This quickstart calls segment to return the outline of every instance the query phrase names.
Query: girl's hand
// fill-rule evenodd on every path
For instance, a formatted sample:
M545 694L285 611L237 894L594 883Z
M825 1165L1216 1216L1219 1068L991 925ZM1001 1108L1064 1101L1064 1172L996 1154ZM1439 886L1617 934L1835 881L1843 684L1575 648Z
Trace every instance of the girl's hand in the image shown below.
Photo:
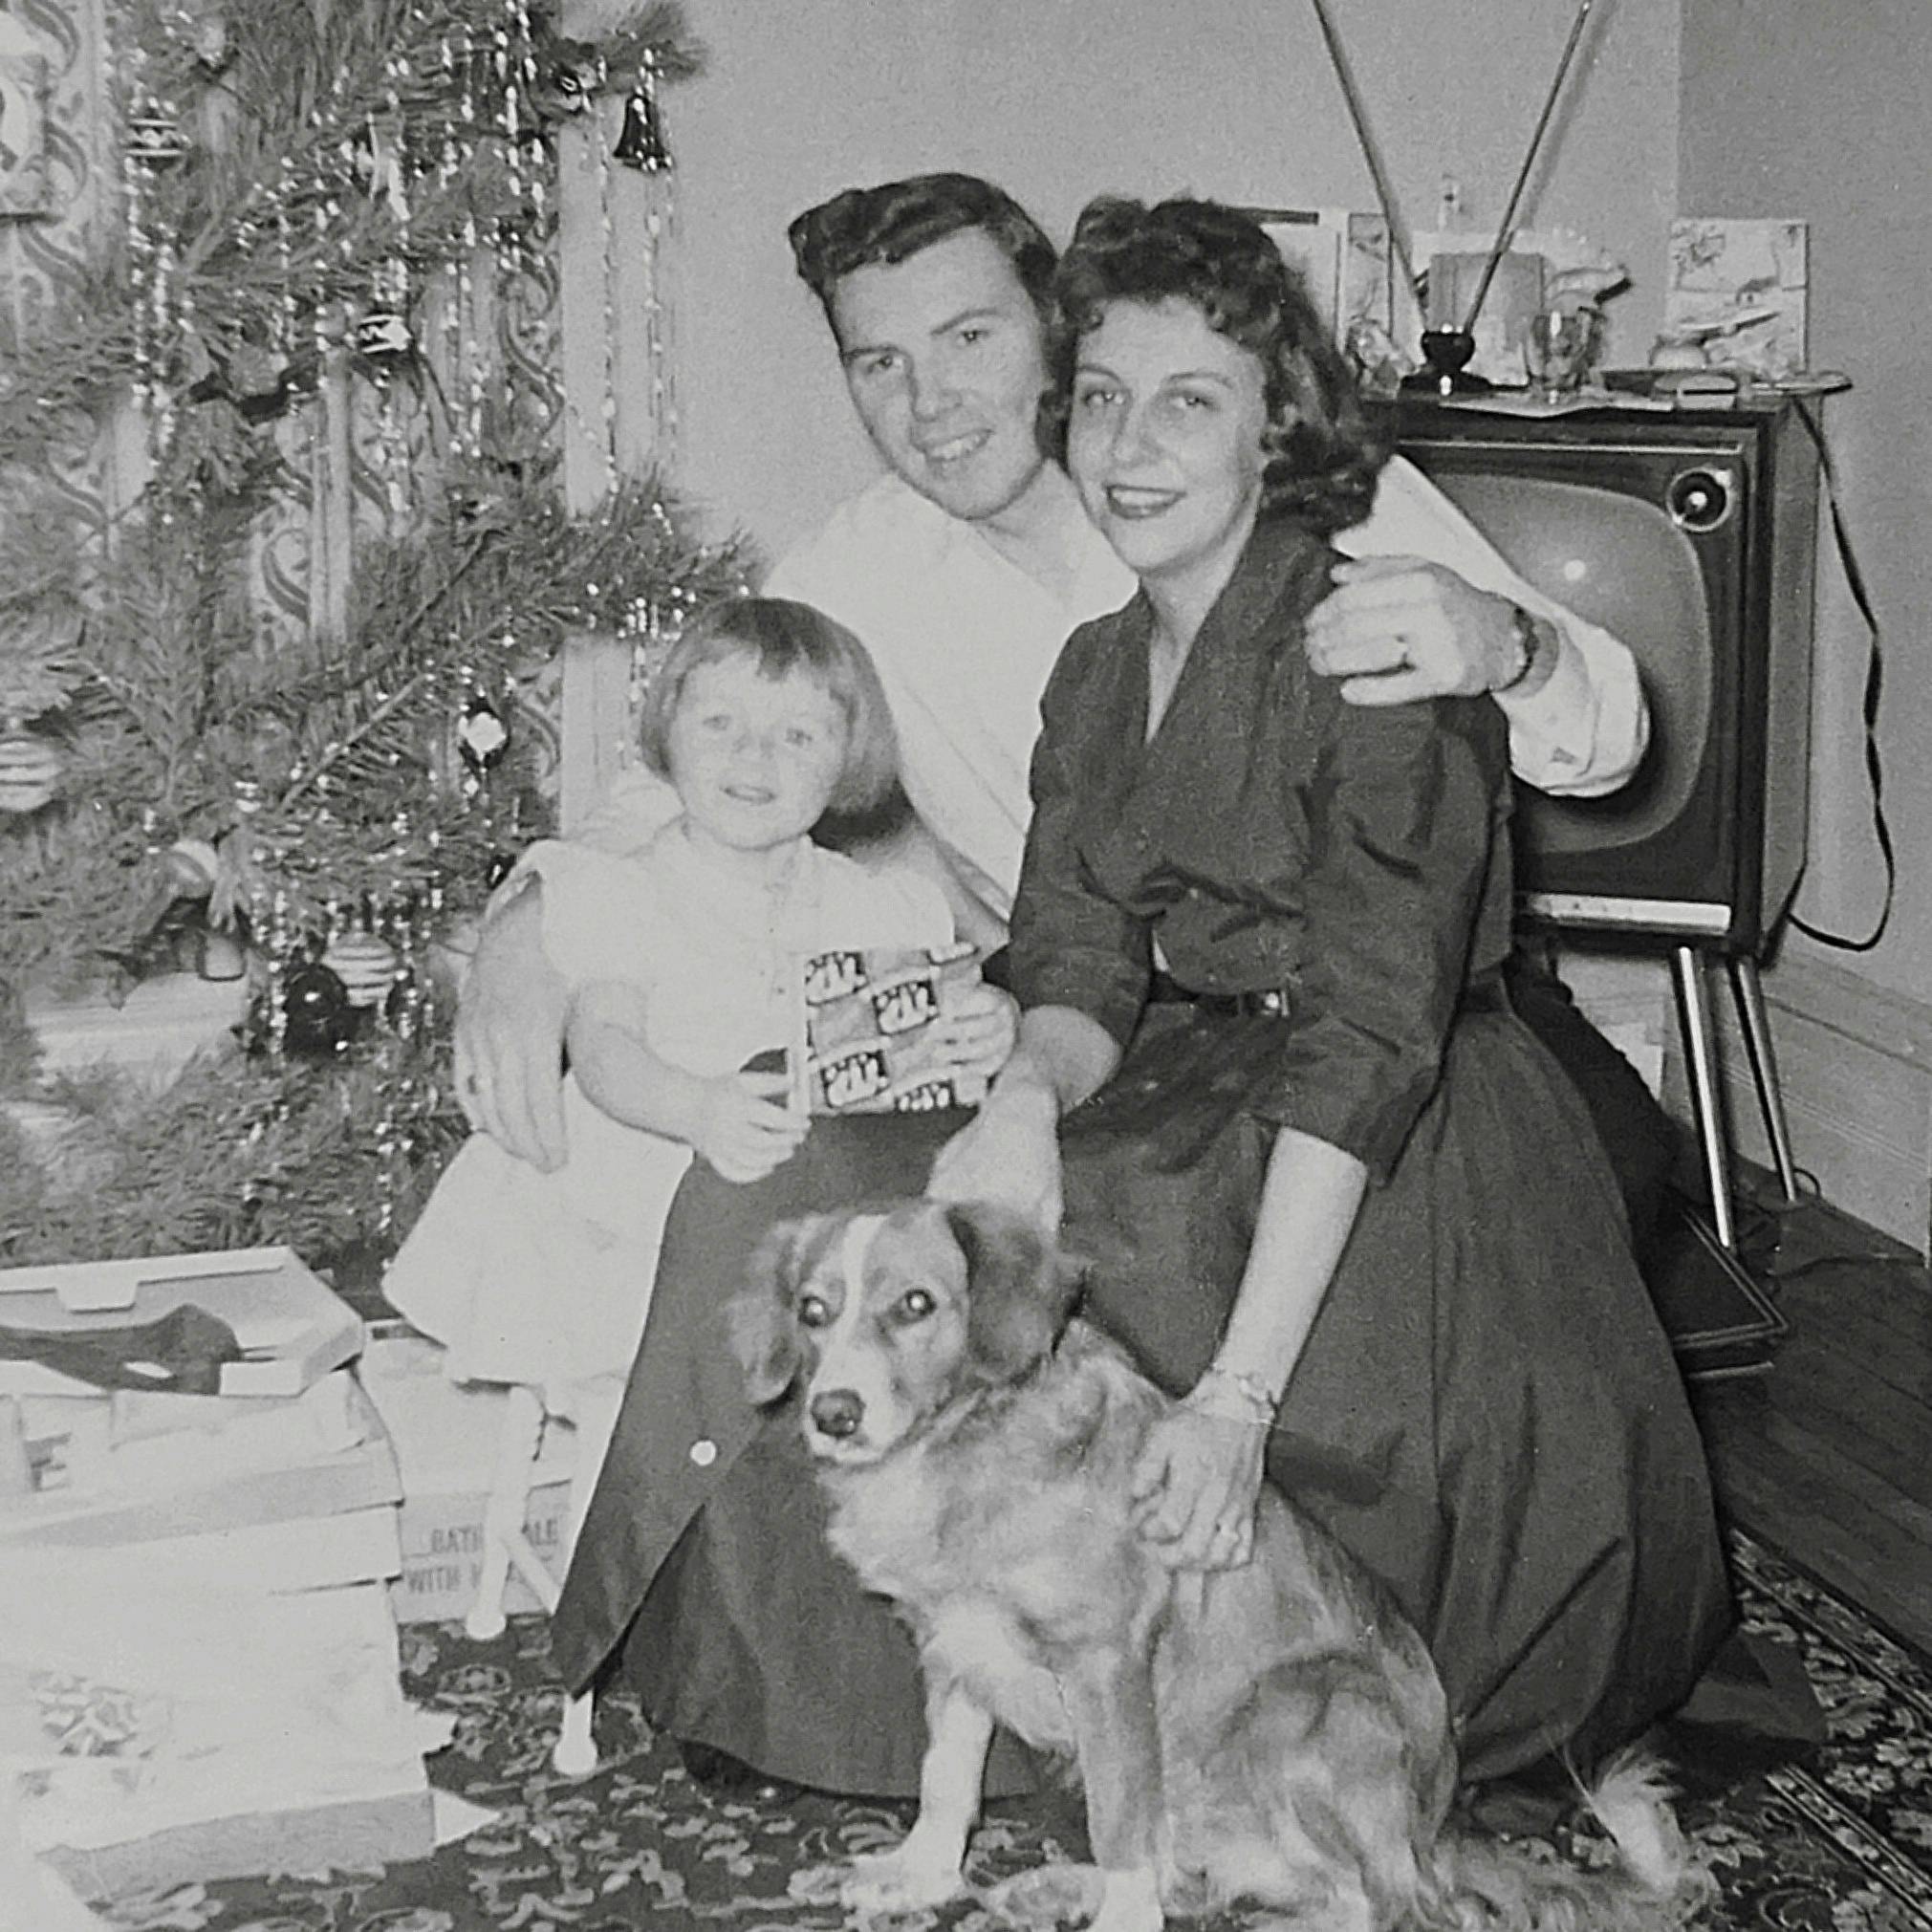
M1261 1424L1193 1407L1183 1401L1158 1422L1149 1433L1131 1478L1134 1523L1163 1563L1176 1570L1218 1570L1243 1566L1252 1557L1255 1510L1261 1484L1267 1431Z
M1012 1053L1018 1035L1018 1005L1011 995L999 988L984 984L966 989L935 1025L930 1038L944 1064L960 1075L988 1084Z
M809 1131L809 1118L784 1105L790 1083L785 1074L729 1074L706 1083L692 1144L725 1180L741 1184L763 1179L792 1155Z

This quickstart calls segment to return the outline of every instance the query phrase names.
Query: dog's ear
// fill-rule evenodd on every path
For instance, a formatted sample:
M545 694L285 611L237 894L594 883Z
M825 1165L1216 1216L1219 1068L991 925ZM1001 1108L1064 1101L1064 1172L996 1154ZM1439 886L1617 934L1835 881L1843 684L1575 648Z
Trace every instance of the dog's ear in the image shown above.
M791 1386L802 1363L792 1300L800 1279L809 1239L822 1216L779 1223L760 1241L748 1265L746 1286L728 1302L726 1312L733 1351L745 1371L748 1393L753 1403L762 1407L777 1400Z
M1009 1210L983 1204L954 1204L944 1209L947 1226L966 1261L967 1279L967 1342L973 1371L988 1382L1017 1379L1051 1352L1071 1314L1081 1286L1081 1270L1028 1220Z

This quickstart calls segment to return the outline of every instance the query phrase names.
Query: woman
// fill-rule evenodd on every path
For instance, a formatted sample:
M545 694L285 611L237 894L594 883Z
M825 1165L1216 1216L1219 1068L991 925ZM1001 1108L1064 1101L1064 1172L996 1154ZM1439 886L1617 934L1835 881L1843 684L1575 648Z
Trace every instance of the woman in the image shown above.
M1012 953L1022 1046L933 1179L945 1193L1065 1198L1067 1243L1094 1259L1089 1306L1183 1401L1140 1469L1144 1530L1183 1567L1244 1562L1263 1467L1387 1580L1437 1651L1474 1778L1519 1770L1559 1753L1585 1764L1679 1702L1726 1627L1728 1604L1701 1452L1671 1357L1627 1250L1617 1194L1575 1091L1509 1012L1499 983L1510 911L1504 727L1487 700L1381 710L1347 706L1308 670L1298 627L1328 583L1327 536L1366 510L1377 467L1346 374L1306 299L1257 226L1213 205L1099 203L1084 215L1061 270L1064 333L1051 413L1087 508L1143 583L1128 608L1075 634L1049 686ZM813 1481L785 1423L760 1431L746 1412L716 1316L752 1238L778 1216L869 1194L918 1191L944 1122L917 1117L815 1130L801 1155L753 1189L686 1186L665 1237L666 1265L630 1400L650 1443L597 1492L556 1633L567 1677L587 1679L644 1592L626 1663L660 1724L773 1774L835 1790L914 1791L923 1731L912 1645L822 1548ZM995 1752L995 1787L1026 1775Z
M1243 1562L1262 1467L1394 1589L1436 1653L1474 1778L1517 1770L1556 1750L1586 1764L1681 1702L1727 1626L1727 1596L1702 1451L1669 1349L1631 1258L1616 1189L1574 1087L1509 1009L1499 980L1509 939L1507 755L1500 715L1483 699L1364 711L1309 672L1298 633L1335 561L1324 538L1362 515L1378 467L1346 373L1269 239L1248 219L1208 204L1099 202L1083 215L1056 284L1062 330L1053 411L1084 507L1141 580L1137 600L1071 640L1047 693L1033 775L1034 814L1012 931L1012 984L1025 1010L1019 1050L944 1173L947 1192L1053 1191L1057 1118L1069 1242L1094 1258L1088 1311L1183 1400L1142 1466L1143 1528L1183 1567Z

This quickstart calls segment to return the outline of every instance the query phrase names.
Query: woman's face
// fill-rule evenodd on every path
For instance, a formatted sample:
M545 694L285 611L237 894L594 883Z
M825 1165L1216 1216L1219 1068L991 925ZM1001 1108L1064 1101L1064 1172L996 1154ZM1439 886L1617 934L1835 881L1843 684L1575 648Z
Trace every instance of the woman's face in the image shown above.
M749 652L694 667L683 686L666 736L668 772L693 834L736 851L765 851L808 833L823 814L842 773L848 736L843 714L836 700L814 680L795 670L776 679L766 676Z
M1268 422L1264 369L1258 358L1213 329L1193 302L1168 297L1155 304L1116 300L1078 345L1068 434L1067 465L1088 513L1124 562L1149 582L1201 587L1215 595L1230 575L1259 510L1265 462L1262 440Z

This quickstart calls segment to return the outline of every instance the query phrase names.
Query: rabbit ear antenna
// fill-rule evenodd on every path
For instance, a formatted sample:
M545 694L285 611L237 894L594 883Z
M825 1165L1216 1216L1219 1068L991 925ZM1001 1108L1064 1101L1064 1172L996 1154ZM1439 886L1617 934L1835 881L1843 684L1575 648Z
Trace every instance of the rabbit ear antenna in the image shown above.
M1580 0L1554 76L1535 126L1530 142L1496 233L1495 241L1462 328L1462 334L1470 335L1495 273L1513 238L1517 209L1534 165L1550 121L1581 40L1596 0ZM1315 0L1318 10L1324 0Z
M1391 248L1404 277L1419 315L1425 315L1424 291L1412 261L1401 218L1325 0L1311 0L1362 153L1369 169L1382 215L1388 227Z

